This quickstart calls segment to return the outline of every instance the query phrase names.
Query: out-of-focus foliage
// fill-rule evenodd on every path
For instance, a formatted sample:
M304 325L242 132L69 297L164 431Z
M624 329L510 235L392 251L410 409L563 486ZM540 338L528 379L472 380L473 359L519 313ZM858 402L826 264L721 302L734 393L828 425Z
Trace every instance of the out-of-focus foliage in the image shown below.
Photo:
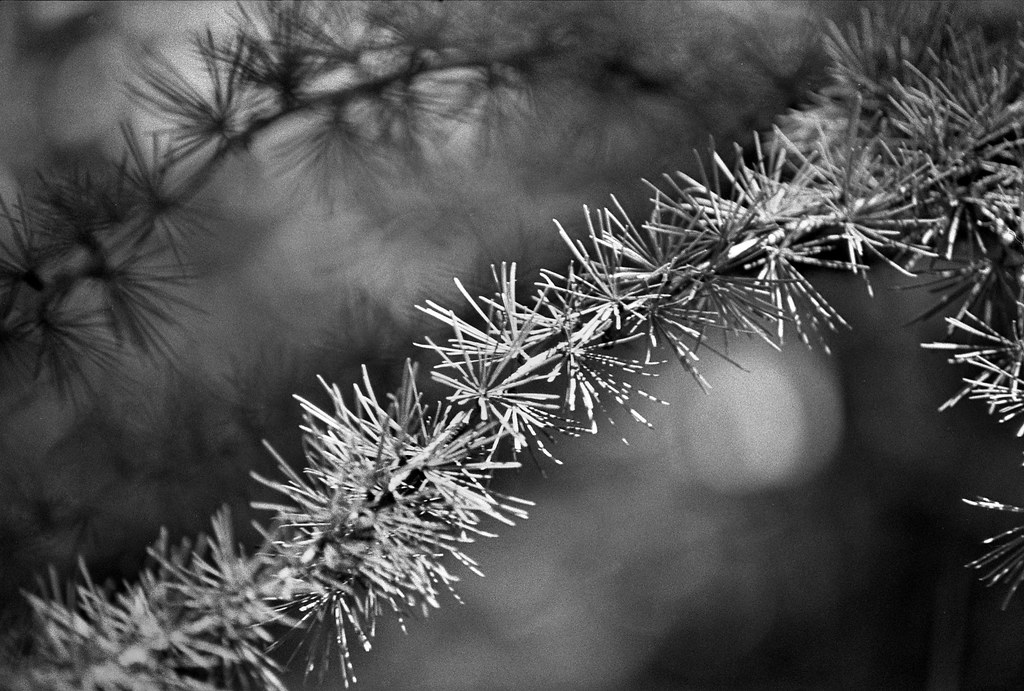
M236 517L247 515L250 470L272 473L274 463L259 444L266 437L295 465L302 456L291 392L317 397L316 373L338 382L358 378L360 364L370 364L372 376L398 381L410 341L430 327L413 306L427 297L446 305L459 298L450 277L459 274L472 291L487 278L489 261L519 261L522 273L565 254L549 222L621 188L631 207L644 197L635 179L668 168L703 141L706 121L725 139L746 135L794 96L770 83L776 72L745 66L744 89L765 96L741 112L709 98L696 102L680 87L649 94L646 70L711 83L718 72L735 72L735 55L703 54L714 38L738 54L761 35L734 8L556 4L363 6L373 27L353 22L350 36L324 34L344 19L320 14L363 12L359 6L282 5L270 14L254 6L236 23L233 4L66 5L5 5L5 94L11 128L5 130L4 313L3 430L3 525L12 546L3 576L7 596L49 562L72 571L77 553L126 575L161 524L176 534L197 532L220 503L229 501ZM302 153L304 131L323 124L325 88L365 101L359 86L383 70L392 85L377 106L447 128L416 143L424 157L393 140L370 157L349 155L337 164L330 199L320 199L320 178L282 164L282 156ZM214 157L225 130L200 129L208 144L192 150L176 110L155 115L134 107L131 85L166 104L202 109L234 94L234 114L267 135ZM259 48L265 18L291 40L313 115L279 116L274 128L265 122L277 99ZM332 133L352 155L370 138L393 138L396 131L368 131L376 117L355 107L349 129ZM800 44L771 67L798 84L808 46ZM802 8L775 14L747 8L789 32L808 21ZM412 94L399 58L411 50L427 56L414 66L416 89L434 94L428 103ZM198 32L198 56L187 43L151 31L158 24ZM695 24L708 27L690 43L679 45L672 30ZM347 51L358 49L377 57L353 66ZM636 116L648 121L641 136L623 124ZM663 36L668 51L652 50L653 35ZM324 60L330 41L349 41ZM238 51L257 51L241 65ZM121 521L121 508L141 520ZM517 49L531 59L514 65ZM496 46L487 38L506 30Z
M941 307L960 301L949 325L996 347L951 343L958 360L982 368L960 397L983 398L1006 419L1016 416L1020 256L1018 38L993 40L958 25L956 13L938 12L909 38L884 23L831 37L832 81L807 110L788 119L770 142L755 139L749 163L715 154L656 191L646 223L632 222L633 201L586 214L586 229L559 228L569 266L524 281L516 263L497 263L490 297L476 275L454 285L469 307L427 299L422 312L443 324L426 342L431 405L409 366L390 395L366 371L351 396L328 386L328 405L303 400L303 472L279 456L283 480L262 472L264 485L285 498L254 504L275 513L255 556L236 556L226 517L216 522L213 561L157 549L138 584L109 595L89 580L75 590L78 600L31 599L36 624L12 673L43 686L58 678L80 685L129 687L137 673L172 688L281 683L258 646L275 620L314 631L309 666L325 666L337 646L348 682L350 634L368 646L380 613L428 611L454 580L444 555L474 567L463 545L485 532L485 522L524 516L519 502L492 489L492 474L534 455L557 455L557 438L599 431L609 402L624 405L633 419L654 428L638 401L658 400L635 380L668 350L702 383L701 355L729 337L753 336L779 348L786 333L815 343L844 321L806 274L831 268L864 276L878 263L933 276ZM497 160L521 174L500 179L522 194L556 189L572 176L547 174L534 158L542 152L592 167L588 182L571 187L584 198L619 155L648 163L643 146L617 142L619 115L589 119L592 111L638 110L651 120L628 124L653 133L652 142L674 151L685 136L670 125L696 87L692 55L647 55L642 40L687 17L666 5L645 6L636 36L615 22L633 11L617 5L487 6L277 4L240 9L233 32L198 34L199 79L151 53L130 91L159 116L122 129L127 156L85 172L44 178L38 190L4 207L9 226L3 314L10 370L25 381L47 375L79 407L97 370L145 376L170 364L170 405L180 405L179 341L165 337L173 315L201 310L194 283L217 278L231 263L203 264L212 202L231 188L226 176L235 165L273 171L290 197L278 194L282 214L299 203L335 209L380 194L387 179L418 181L404 191L413 198L434 196ZM233 378L224 408L238 435L250 442L284 425L261 401L292 382L257 369ZM814 73L801 60L782 62L752 76L784 95ZM730 68L773 52L731 36ZM1016 542L993 555L1011 559L992 579L1019 582ZM391 334L421 323L398 311ZM719 124L726 132L759 124L742 117ZM296 368L338 360L302 355ZM744 84L743 70L730 70L725 85ZM403 238L405 216L388 219ZM885 76L895 63L902 80Z

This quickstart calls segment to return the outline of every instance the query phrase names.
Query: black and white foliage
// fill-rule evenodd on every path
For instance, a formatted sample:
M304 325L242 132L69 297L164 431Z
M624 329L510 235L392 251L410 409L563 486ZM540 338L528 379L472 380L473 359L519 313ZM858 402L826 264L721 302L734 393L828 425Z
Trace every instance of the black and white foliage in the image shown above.
M712 336L756 337L780 348L787 337L822 345L844 322L805 273L827 268L867 277L882 262L915 277L938 297L923 319L948 314L948 341L926 346L950 351L953 362L974 368L952 400L979 399L1005 422L1024 412L1021 375L1024 244L1024 69L1023 39L971 33L943 8L920 27L866 14L860 26L832 29L827 40L832 80L745 152L707 152L699 175L675 174L652 186L649 216L638 221L617 204L587 211L584 238L559 228L570 262L525 281L515 263L497 263L488 295L457 282L466 304L453 308L427 298L419 309L443 328L422 343L423 364L408 363L395 391L378 391L368 375L350 393L324 381L330 407L300 399L305 469L280 460L278 477L255 477L279 496L256 507L270 512L262 547L249 555L239 550L225 514L214 519L212 537L172 549L161 541L137 582L109 590L83 576L64 598L59 582L30 600L35 622L10 664L25 688L284 688L267 650L285 626L309 632L308 669L323 669L339 656L347 679L354 679L348 649L369 645L379 616L427 613L474 563L469 547L494 524L524 519L529 502L490 490L493 473L520 466L525 457L555 458L559 437L606 432L601 411L615 403L648 424L633 402L650 397L634 383L667 350L702 384L700 357ZM182 238L209 231L197 203L222 164L237 152L263 150L298 187L328 198L339 177L352 173L392 176L441 165L446 158L508 146L506 122L530 124L528 114L573 102L567 91L552 101L550 84L593 90L614 103L623 83L669 98L689 88L684 74L650 71L603 27L568 6L524 23L516 5L502 6L491 25L460 21L459 4L293 3L241 7L231 36L198 35L194 45L206 79L197 84L164 58L150 54L129 88L166 126L148 136L125 127L125 157L99 173L46 181L37 195L3 201L5 232L0 262L0 376L51 382L70 396L81 395L128 352L174 361L173 349L163 336L179 310L193 309L176 289L191 276L179 248ZM1014 592L1024 579L1024 538L1018 527L995 539L995 550L973 564ZM428 400L416 378L427 370L440 400ZM983 507L1019 512L1015 507L980 499Z

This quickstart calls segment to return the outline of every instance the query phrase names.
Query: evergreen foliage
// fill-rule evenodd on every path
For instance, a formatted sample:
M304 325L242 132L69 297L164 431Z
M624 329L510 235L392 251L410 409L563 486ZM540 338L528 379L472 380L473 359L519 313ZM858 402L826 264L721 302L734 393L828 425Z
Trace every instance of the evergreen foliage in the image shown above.
M700 176L676 174L653 186L650 216L638 224L618 205L586 211L588 232L581 240L558 228L572 259L564 269L525 283L512 262L493 267L494 291L482 297L458 283L467 304L457 311L427 299L421 311L447 328L447 339L421 343L431 380L445 393L433 404L423 394L412 362L395 392L379 393L368 376L350 393L324 382L332 410L301 399L306 467L299 472L280 459L280 476L255 479L278 492L279 501L258 505L272 514L262 547L249 556L238 549L225 513L214 519L212 536L173 549L161 540L137 581L112 590L92 582L86 570L64 597L59 582L30 597L35 626L12 644L8 677L26 688L284 688L267 650L286 626L309 632L308 669L324 670L339 654L347 679L355 679L347 652L354 641L369 648L378 616L427 613L458 580L451 562L476 570L467 547L493 524L525 518L528 502L491 491L493 473L519 466L526 455L555 458L559 437L599 432L602 409L613 402L648 423L631 402L649 396L621 375L643 374L666 347L702 383L699 358L712 334L760 338L779 348L788 336L815 345L845 323L806 275L825 268L867 276L880 261L916 277L938 297L922 319L947 313L948 339L925 346L948 351L952 362L973 368L947 406L966 398L981 400L1004 422L1022 413L1024 243L1023 38L982 36L943 5L920 27L865 12L861 26L832 29L827 38L831 82L747 152L708 153ZM46 181L37 195L5 201L1 212L10 229L0 255L0 350L5 378L42 377L72 396L129 352L173 360L163 335L183 301L175 289L190 276L177 248L181 238L205 231L195 200L231 152L250 149L281 122L296 124L278 144L281 164L329 193L338 155L372 159L382 175L421 165L447 150L432 143L454 135L453 123L472 121L482 151L500 145L504 113L554 106L532 99L541 80L613 90L595 60L654 92L684 88L674 75L649 74L581 31L567 8L517 33L515 8L505 7L491 27L465 32L456 5L273 3L239 10L237 33L224 38L202 33L194 43L208 79L195 85L171 64L153 54L130 89L167 122L170 129L147 138L125 127L125 158L99 173ZM995 549L972 564L1013 593L1024 579L1024 528L993 538ZM976 505L1014 512L1024 510L981 498Z

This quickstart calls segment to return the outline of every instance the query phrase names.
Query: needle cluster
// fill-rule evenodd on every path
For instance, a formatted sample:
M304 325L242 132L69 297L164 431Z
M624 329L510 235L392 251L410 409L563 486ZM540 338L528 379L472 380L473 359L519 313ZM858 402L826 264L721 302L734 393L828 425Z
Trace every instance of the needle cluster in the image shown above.
M256 479L278 492L280 501L257 505L271 512L263 546L251 557L237 552L223 516L214 522L214 537L172 552L160 544L138 582L110 591L84 577L71 598L32 596L37 628L20 645L25 687L134 688L143 677L154 688L282 687L266 649L279 625L309 633L309 669L322 668L339 652L346 680L354 679L348 653L352 639L368 647L380 615L427 613L458 580L451 563L477 570L466 549L495 524L526 518L526 502L493 492L492 474L520 466L526 454L555 458L559 438L597 432L601 413L610 404L625 406L639 423L648 424L638 400L650 397L635 384L666 349L703 385L700 360L712 335L759 338L779 348L787 337L817 344L845 322L811 283L815 272L838 269L865 277L880 262L894 266L938 295L923 319L947 313L948 340L931 345L974 370L948 405L965 398L982 400L1004 421L1024 413L1021 389L1024 241L1023 44L1019 36L992 41L959 25L947 7L908 34L890 17L866 13L862 25L829 34L832 82L747 152L709 153L697 175L675 174L652 186L649 216L638 224L618 204L586 211L587 233L580 239L558 227L572 261L527 283L510 262L493 267L494 292L480 297L457 283L466 303L457 309L426 300L422 312L447 327L447 338L420 344L439 401L427 401L412 363L393 393L375 392L368 375L349 393L325 382L330 410L301 399L306 468L299 470L280 460L280 477ZM138 272L150 243L173 250L175 237L193 229L185 202L231 152L252 146L266 130L291 122L281 153L301 173L329 185L337 153L381 161L371 150L403 150L403 165L430 160L464 117L490 142L489 117L529 105L532 80L570 73L586 76L578 35L561 20L515 35L506 25L469 37L441 6L351 8L344 4L278 3L240 12L238 32L226 38L202 34L195 43L208 80L200 87L155 56L135 94L171 123L149 151L134 143L117 175L128 203L116 202L89 177L47 186L46 204L24 201L3 208L12 232L0 258L2 356L16 362L26 352L55 372L59 361L103 360L109 352L92 344L125 341L159 351L158 306L172 299L152 271ZM1019 527L999 536L994 552L974 563L1014 591L1024 578L1024 535ZM108 321L69 324L56 317L86 279L99 281ZM980 499L978 505L1019 512L1015 507ZM85 338L86 328L106 329L104 339Z

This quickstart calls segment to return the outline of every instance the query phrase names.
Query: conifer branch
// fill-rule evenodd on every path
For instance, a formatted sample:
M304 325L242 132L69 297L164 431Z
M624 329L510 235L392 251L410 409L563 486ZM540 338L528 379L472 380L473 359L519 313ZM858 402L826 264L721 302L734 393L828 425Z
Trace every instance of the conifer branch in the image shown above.
M273 640L269 625L282 619L269 605L267 588L276 581L265 576L266 560L263 555L243 556L235 543L229 515L223 511L214 518L212 535L171 549L164 534L150 551L152 565L141 573L138 580L116 592L93 581L83 563L80 582L63 588L54 575L38 595L28 595L36 623L30 639L22 643L29 653L0 673L0 682L13 689L122 689L153 688L195 691L219 689L284 689L277 664L266 653Z
M906 176L885 188L891 205L904 205L904 212L919 223L902 237L924 250L907 255L903 267L925 278L918 284L939 295L937 303L919 318L924 319L954 309L954 316L946 317L948 340L923 346L952 353L949 362L972 367L962 389L941 406L943 410L966 398L983 401L1002 423L1012 421L1022 412L1020 368L1022 346L1024 235L1022 196L1022 66L1024 46L1019 25L1014 37L993 43L986 42L978 31L967 30L948 6L937 6L931 20L916 37L908 37L864 13L863 29L847 36L833 27L829 49L833 61L835 82L827 98L820 98L816 109L834 114L841 103L858 103L857 115L848 121L847 132L864 133L893 153L888 167ZM987 541L993 549L968 566L986 570L983 579L988 585L1007 584L1006 605L1021 583L1021 547L1024 542L1017 527ZM986 499L967 500L967 504L1017 513L1017 507ZM815 116L812 111L791 120L804 135ZM835 127L809 138L813 145L837 139Z
M586 212L588 233L580 240L558 227L573 260L524 288L512 262L494 267L494 294L480 297L457 285L467 304L458 311L429 300L419 309L451 330L447 340L420 344L435 362L429 375L447 394L431 405L416 386L417 366L409 364L399 389L381 397L365 375L349 396L325 382L333 410L300 399L306 468L298 472L278 456L281 477L256 479L279 493L279 502L256 505L273 513L263 546L251 556L236 549L225 513L215 518L213 537L172 551L161 541L137 582L109 592L84 573L71 598L60 598L58 584L29 599L37 621L14 668L28 687L134 688L140 679L156 688L284 688L268 652L277 625L310 631L308 670L325 669L336 652L351 681L350 639L368 647L380 615L428 613L458 580L447 562L478 570L466 549L494 523L525 519L528 502L492 492L490 480L535 450L553 458L556 438L598 432L597 414L608 401L624 406L639 423L649 424L635 400L651 397L622 376L647 374L662 345L703 385L698 359L711 333L759 338L778 348L791 333L810 345L845 323L805 274L829 268L863 276L880 261L914 276L941 297L925 318L952 308L948 342L927 345L976 370L944 408L966 398L983 400L1004 422L1021 415L1023 241L1020 40L986 49L980 36L938 30L952 15L936 14L921 35L908 37L866 17L860 30L832 33L833 82L806 111L784 120L770 141L756 140L752 162L731 164L712 151L700 176L676 175L653 187L650 217L637 226L619 206ZM289 117L306 114L310 125L296 136L294 161L323 176L336 141L348 155L372 145L415 151L437 120L476 114L475 88L446 100L423 85L443 74L472 74L471 84L526 84L574 43L554 29L491 52L467 37L443 14L371 14L368 23L345 23L330 6L284 3L240 15L240 29L226 40L205 32L196 43L209 82L201 90L155 56L135 94L169 119L170 132L155 136L148 154L126 129L127 160L108 178L72 177L44 188L42 197L2 206L10 237L0 253L0 355L4 361L60 372L58 382L78 378L60 365L109 367L119 342L170 355L162 334L181 274L162 275L152 258L173 255L176 239L196 229L188 206L222 160ZM1024 579L1024 535L1018 527L992 539L993 552L971 563L1013 593ZM1020 508L981 498L972 505L1014 512ZM608 349L619 347L645 350L631 359ZM96 302L107 308L111 322L96 321ZM88 280L100 281L102 290L82 295Z

